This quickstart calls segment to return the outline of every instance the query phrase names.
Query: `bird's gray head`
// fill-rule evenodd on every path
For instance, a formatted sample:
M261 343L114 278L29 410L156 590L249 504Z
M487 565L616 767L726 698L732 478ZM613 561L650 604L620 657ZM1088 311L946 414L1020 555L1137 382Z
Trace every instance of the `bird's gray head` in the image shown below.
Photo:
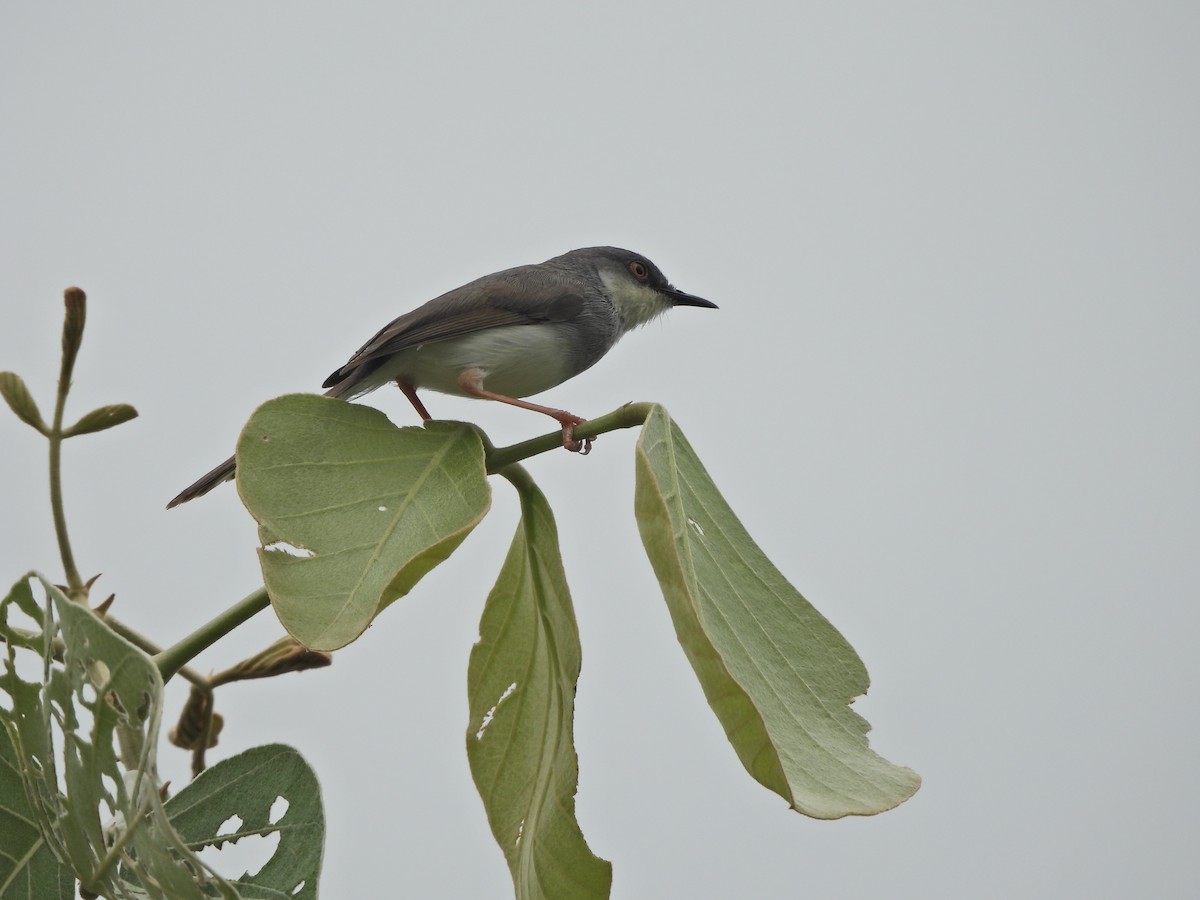
M717 308L713 302L674 288L659 268L645 256L616 247L591 247L571 251L547 262L573 271L589 280L598 279L603 290L621 317L623 333L644 324L675 306L688 306Z

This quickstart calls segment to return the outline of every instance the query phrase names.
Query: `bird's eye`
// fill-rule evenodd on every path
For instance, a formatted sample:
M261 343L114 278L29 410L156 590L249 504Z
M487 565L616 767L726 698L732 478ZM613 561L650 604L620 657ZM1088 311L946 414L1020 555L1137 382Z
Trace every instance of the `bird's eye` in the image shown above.
M631 262L629 267L632 274L640 281L645 281L649 276L649 270L645 263L637 260Z

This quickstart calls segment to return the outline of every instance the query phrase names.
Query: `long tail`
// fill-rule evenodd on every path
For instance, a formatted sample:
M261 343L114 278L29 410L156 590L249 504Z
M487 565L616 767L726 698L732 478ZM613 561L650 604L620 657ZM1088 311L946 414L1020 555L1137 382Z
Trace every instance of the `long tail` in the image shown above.
M168 509L206 494L220 484L233 479L235 474L235 458L231 457L219 465L182 491L167 504Z
M206 494L222 483L234 479L236 467L235 457L230 457L182 491L167 504L168 509L197 498ZM324 392L324 396L335 398L349 399L366 392L358 388L356 379L348 378ZM424 408L416 398L415 392L410 385L401 385L406 395L425 419L429 417Z

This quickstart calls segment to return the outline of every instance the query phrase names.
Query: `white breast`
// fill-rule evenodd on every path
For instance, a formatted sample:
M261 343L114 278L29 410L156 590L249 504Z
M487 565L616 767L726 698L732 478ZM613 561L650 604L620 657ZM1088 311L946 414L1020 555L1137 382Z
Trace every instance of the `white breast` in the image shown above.
M463 370L475 368L483 372L483 387L519 399L553 388L578 372L572 363L573 354L566 327L555 323L499 327L460 337L437 341L399 352L371 376L371 381L378 385L402 376L418 387L463 396L457 384L457 377Z

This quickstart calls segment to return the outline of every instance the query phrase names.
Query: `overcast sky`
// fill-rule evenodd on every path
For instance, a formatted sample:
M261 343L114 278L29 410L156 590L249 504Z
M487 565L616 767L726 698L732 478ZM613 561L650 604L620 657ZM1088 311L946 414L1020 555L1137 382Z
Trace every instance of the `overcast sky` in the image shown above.
M1200 474L1200 6L1188 3L642 3L558 3L98 5L6 4L0 14L0 367L21 373L46 410L57 371L62 288L75 283L89 292L89 323L68 417L109 401L135 404L138 421L67 445L66 497L77 560L128 623L169 644L260 584L254 526L231 485L169 513L165 501L228 453L254 406L280 393L313 389L389 318L476 276L594 243L645 252L679 287L718 302L720 311L682 309L630 337L591 371L541 398L590 417L633 399L666 404L763 550L864 656L873 688L855 707L873 724L872 747L925 778L915 798L881 817L818 823L795 814L743 772L678 645L631 516L634 432L606 435L586 459L555 452L529 463L556 511L585 654L577 707L580 824L594 852L614 862L613 898L1191 897L1195 889ZM518 520L511 488L497 482L492 513L463 547L324 671L220 690L226 727L213 760L270 740L294 744L319 773L328 815L324 897L508 897L510 879L473 788L464 750L466 665L482 606ZM5 413L0 429L3 583L32 566L59 577L40 439ZM498 405L427 395L434 416L476 420L501 444L548 431L541 417ZM220 668L274 639L280 627L266 613L197 660ZM366 397L401 425L415 417L398 390ZM164 746L164 774L185 781L187 755ZM168 719L185 694L172 685Z

